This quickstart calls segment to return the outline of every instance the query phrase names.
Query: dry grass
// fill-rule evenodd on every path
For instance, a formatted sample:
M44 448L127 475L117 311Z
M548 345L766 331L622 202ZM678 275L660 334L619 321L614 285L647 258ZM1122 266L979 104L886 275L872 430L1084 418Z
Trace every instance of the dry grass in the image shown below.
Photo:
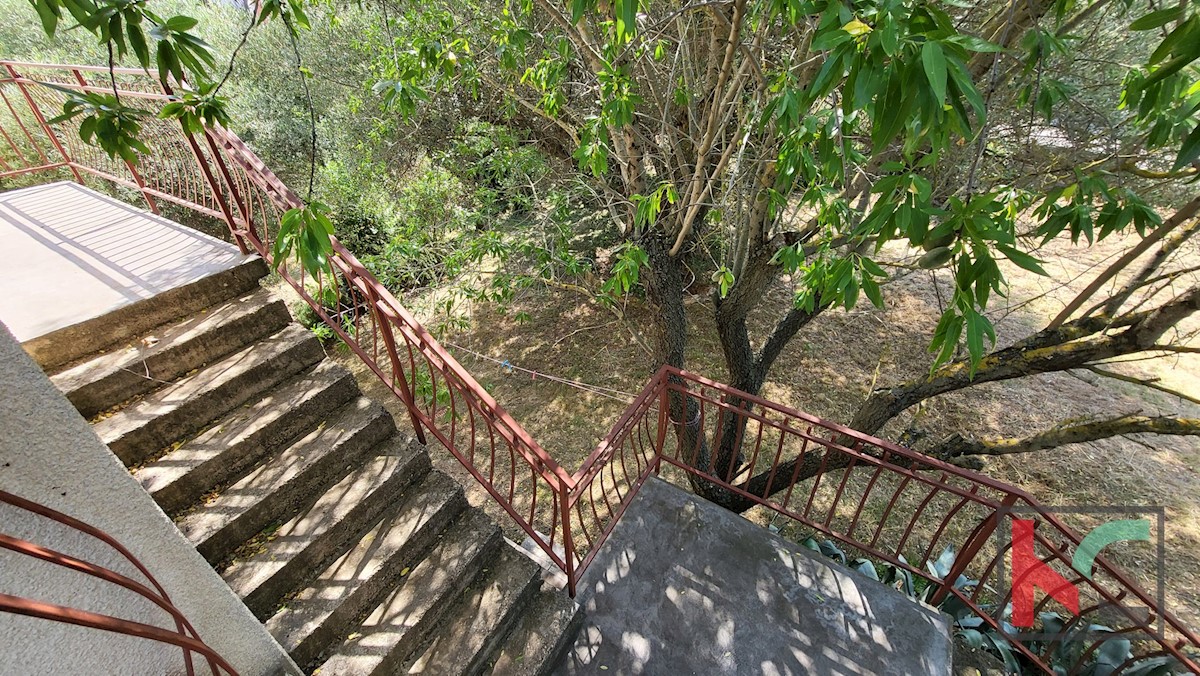
M1163 505L1167 511L1166 568L1169 607L1192 627L1200 626L1200 445L1192 437L1114 438L1023 456L987 460L985 474L1021 486L1049 505ZM929 366L925 348L939 313L939 298L931 275L922 271L889 284L884 311L869 307L826 312L796 337L775 366L765 397L837 422L847 422L874 382L880 387L919 375ZM541 287L523 292L503 313L491 306L464 306L467 329L444 337L446 341L527 369L635 394L651 375L650 360L611 313L572 291ZM1041 430L1067 419L1126 413L1200 415L1200 406L1134 385L1097 377L1059 373L983 385L934 399L921 409L901 415L880 433L892 440L911 424L937 440L951 433L1015 436ZM574 471L625 409L626 402L504 369L461 350L449 349L567 471ZM1055 242L1043 255L1055 279L1076 279L1067 285L1012 269L1009 299L996 302L993 315L1002 345L1024 336L1053 316L1090 275L1083 273L1111 258L1122 244L1114 241L1084 250ZM688 369L722 382L726 377L708 306L699 297L690 307ZM1160 378L1163 385L1200 396L1200 355L1182 355L1148 361L1136 361L1111 367L1129 375ZM783 284L772 290L751 322L760 337L790 301L790 290ZM1155 584L1153 566L1133 548L1117 548L1110 557L1148 587ZM402 426L407 418L373 378L359 379L381 401L389 400ZM469 484L469 478L448 454L434 452L435 462ZM635 325L648 323L650 310L631 302L625 320ZM402 298L421 314L421 297ZM1098 525L1084 518L1074 522L1080 529ZM477 492L472 501L487 504Z

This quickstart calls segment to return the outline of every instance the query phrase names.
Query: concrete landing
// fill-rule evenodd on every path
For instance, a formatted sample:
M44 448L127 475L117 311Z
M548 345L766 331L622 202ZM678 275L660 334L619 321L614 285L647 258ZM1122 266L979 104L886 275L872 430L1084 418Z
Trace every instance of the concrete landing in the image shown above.
M880 676L950 674L951 644L948 617L665 482L653 477L647 481L587 572L578 594L586 613L582 631L557 674L668 675L764 674L770 676L876 674Z
M0 267L0 319L21 343L102 315L238 265L246 259L234 246L73 183L61 182L0 193L0 240L5 262Z

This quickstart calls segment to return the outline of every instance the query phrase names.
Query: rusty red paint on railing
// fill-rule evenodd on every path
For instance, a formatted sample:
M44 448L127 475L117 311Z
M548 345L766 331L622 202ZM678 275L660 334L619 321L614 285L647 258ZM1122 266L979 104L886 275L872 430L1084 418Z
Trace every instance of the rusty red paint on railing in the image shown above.
M1023 490L668 366L659 370L577 471L568 474L491 396L379 281L335 238L331 277L313 280L281 263L279 272L313 310L402 403L421 443L431 435L460 462L512 521L565 573L570 594L642 485L655 472L700 487L716 487L937 585L933 600L953 597L986 617L985 606L1006 599L1010 591L994 591L999 567L1008 550L991 537L1016 505L1030 508L1043 526L1037 537L1053 562L1070 564L1065 550L1080 544L1076 534ZM36 84L42 81L99 92L86 78L104 68L1 62L9 74L0 80L0 94L14 122L9 131L0 123L9 158L0 150L0 178L65 168L97 176L140 192L153 210L156 199L223 220L240 247L271 261L272 230L282 211L304 204L236 135L222 128L207 129L200 139L165 120L148 121L144 132L153 152L134 170L79 142L75 134L57 132L38 115L22 121L3 86L20 87L31 107L59 108L62 94ZM1200 649L1196 635L1156 605L1151 597L1102 559L1096 559L1097 575L1110 585L1079 578L1096 599L1135 598L1156 611L1175 638L1158 639L1137 628L1142 638L1159 646L1157 652L1196 666L1184 651ZM117 69L122 95L152 109L170 99L170 91L139 70ZM925 567L947 543L959 553L949 574L941 579ZM711 452L732 428L736 450L722 467L714 467ZM1022 643L1015 644L1033 663L1050 672L1044 657ZM952 585L960 573L982 581L967 592ZM988 625L1004 633L1003 622L987 617ZM806 467L815 478L796 481ZM673 421L671 410L692 412ZM47 137L40 146L31 128ZM1067 545L1051 545L1051 535Z
M1127 634L1143 643L1140 659L1162 655L1176 659L1184 668L1196 670L1200 638L1104 557L1097 557L1091 579L1073 571L1071 553L1083 542L1078 534L1024 491L982 475L679 370L664 367L647 388L664 390L660 416L664 415L668 396L677 396L677 407L686 400L698 409L691 422L701 427L700 439L718 440L725 429L737 429L740 461L723 467L697 467L695 450L677 442L660 446L658 458L680 477L700 481L746 499L874 559L904 569L934 585L933 603L952 595L1003 636L1033 664L1053 674L1048 655L1059 643L1023 641L995 610L1007 607L1012 595L1011 579L1003 579L998 571L1011 546L1004 537L992 537L1014 518L1035 519L1040 527L1034 534L1047 562L1062 571L1092 605L1090 610L1107 609L1103 619L1115 634ZM789 480L781 498L769 481L752 483L750 477L769 476L791 463L794 477L802 466L815 469L816 476L806 483ZM926 567L948 544L958 555L944 578ZM1083 668L1086 660L1110 635L1088 637L1072 674ZM1131 600L1158 616L1143 619L1130 605ZM1041 601L1036 612L1061 607L1048 596ZM964 589L954 586L960 575L977 582ZM1151 629L1158 619L1165 633L1158 637ZM771 450L769 460L760 454L764 445ZM677 434L680 440L694 435Z
M213 675L237 673L215 650L203 643L191 624L172 603L167 593L142 562L111 536L97 528L56 510L5 491L0 491L0 501L90 536L111 548L132 565L146 579L143 583L110 569L10 535L0 534L0 548L105 581L143 597L165 612L174 626L174 630L131 620L8 594L0 594L0 611L82 626L144 638L181 648L186 674L195 675L192 653L201 655Z

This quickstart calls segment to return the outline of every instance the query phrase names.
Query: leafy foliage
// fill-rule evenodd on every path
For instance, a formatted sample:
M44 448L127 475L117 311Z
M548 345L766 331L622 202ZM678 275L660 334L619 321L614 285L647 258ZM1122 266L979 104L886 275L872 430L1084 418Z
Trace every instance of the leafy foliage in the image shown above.
M145 110L125 106L112 94L94 92L81 92L55 87L67 95L62 114L48 121L54 124L80 117L78 132L80 139L86 143L94 143L112 158L118 157L132 164L138 164L138 153L149 153L150 149L139 139L141 123L150 113Z
M164 104L158 116L163 119L178 119L185 131L194 134L202 134L205 127L230 126L231 122L227 109L228 99L219 95L217 83L201 83L197 89L184 91L177 100Z
M276 267L281 266L294 257L308 274L316 277L324 273L332 277L331 258L333 252L330 237L334 231L333 225L328 215L329 207L319 202L313 202L303 207L289 209L283 215L273 243L272 258Z
M1043 658L1057 674L1078 673L1093 676L1107 676L1134 657L1132 642L1106 626L1090 623L1082 618L1067 619L1055 612L1041 612L1038 633L1054 638L1027 641L1026 647ZM991 627L972 609L953 594L948 594L937 608L953 618L956 637L970 647L990 653L1003 663L1006 674L1042 674L1042 669L1017 650L1005 635L1015 636L1020 633L1007 620L1011 611L1010 603L1000 615L1003 633ZM870 579L887 585L927 604L941 585L916 578L906 569L887 563L876 563L862 557L849 562L845 552L831 540L808 537L800 545L835 561ZM1121 672L1143 676L1171 676L1179 665L1171 657L1151 657L1136 659ZM947 580L956 557L954 548L947 546L936 559L925 563L932 580ZM971 592L980 583L960 575L953 583L953 589ZM1114 637L1104 639L1093 649L1097 635L1112 633ZM985 613L997 610L984 607ZM1091 650L1085 659L1084 650Z

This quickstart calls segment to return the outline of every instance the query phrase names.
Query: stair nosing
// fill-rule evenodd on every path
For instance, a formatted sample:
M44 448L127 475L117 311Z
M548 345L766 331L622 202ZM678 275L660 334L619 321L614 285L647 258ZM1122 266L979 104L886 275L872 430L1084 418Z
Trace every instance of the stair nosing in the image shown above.
M513 571L500 571L502 566L512 566L521 585L515 593L505 594L513 587L502 585L502 602L505 606L498 622L490 626L480 645L475 650L463 671L472 674L480 672L502 641L512 629L537 589L541 580L540 569L532 560L504 545L494 561L495 569L482 571L469 587L471 593L460 599L454 608L448 610L444 613L441 626L456 619L459 612L469 610L465 605L473 599L474 593L485 594L488 586L494 581L501 580ZM403 666L401 673L420 673L412 671L436 648L431 641L418 649ZM455 624L450 630L459 630L470 633L471 626L464 628Z
M136 469L134 475L166 513L176 515L191 506L204 494L235 483L268 457L289 447L314 429L319 419L326 417L362 395L351 372L331 360L322 360L310 369L297 374L277 385L250 407L235 408L166 454ZM309 384L324 385L318 390L309 389L302 393L303 399L280 411L277 402L266 403L269 395L303 387ZM227 429L233 429L232 436L207 458L179 460L187 455L203 452L196 447L214 442L206 437L225 434ZM165 483L155 482L155 471L173 464L187 469L164 479Z
M213 272L198 279L96 317L85 320L24 342L22 346L47 373L55 373L128 341L136 336L241 294L258 286L261 279L269 273L266 263L258 255L248 255L234 266ZM201 301L189 301L191 295L198 295ZM149 315L149 319L140 319L142 315Z
M284 597L306 586L335 559L341 556L381 519L389 508L407 498L432 468L424 449L406 443L403 448L394 453L374 456L331 487L314 502L314 506L339 489L343 483L362 481L361 472L372 470L375 462L394 457L397 463L385 477L339 516L337 507L329 517L335 520L307 535L303 548L289 554L279 552L283 544L267 544L261 551L222 570L221 575L254 614L262 619ZM264 576L257 576L247 568L263 558L279 565ZM294 516L275 532L285 531L309 515L302 513ZM384 441L381 446L398 443L396 436ZM328 552L322 554L313 552L328 548Z
M177 519L177 526L207 560L217 564L235 550L243 533L250 537L270 524L273 518L290 518L290 514L305 507L349 472L347 464L354 463L396 431L391 417L380 405L364 397L357 397L338 409L302 438L268 458L249 473L220 492L216 499ZM248 491L259 478L254 471L282 466L294 456L303 460L289 476L285 465L281 470L287 478L277 477L272 480L273 490L242 506L228 505L233 491ZM219 517L216 527L200 527L205 515ZM325 475L331 464L341 468L334 476ZM321 489L314 494L308 493L314 480ZM327 437L331 434L338 434L336 443Z
M280 330L291 321L285 304L266 289L257 289L201 310L206 315L190 325L195 316L160 326L141 336L142 341L155 332L163 334L153 346L145 347L136 343L116 348L56 373L50 379L87 419L107 408L94 401L107 399L109 406L156 389L164 383L169 383L200 364L218 360ZM163 371L174 360L181 361L190 353L197 353L182 364ZM138 373L138 366L144 367L146 374ZM229 308L227 315L216 314Z
M425 491L414 492L414 500L420 493L431 492L440 496L439 507L400 543L380 558L377 554L368 554L365 560L371 561L373 569L368 577L341 584L344 588L336 606L325 609L316 608L320 601L311 598L293 599L265 622L268 630L302 668L320 658L322 654L340 644L364 615L374 609L403 575L402 567L415 568L426 556L444 530L467 507L465 496L459 484L441 472L431 471L418 485L431 487ZM361 541L315 576L313 584L303 590L301 594L312 590L347 557L357 552L366 542L365 538L406 507L417 507L406 502L393 511L386 512L383 518L369 529ZM310 604L316 612L312 618L295 617L295 608L300 604ZM301 619L305 628L297 632L287 632L287 622ZM379 546L377 539L365 545L367 550ZM391 533L394 524L383 531L384 538Z
M374 665L368 665L372 673L388 670L388 665L405 665L428 643L430 636L441 624L448 612L453 609L454 601L470 588L481 573L500 553L503 540L499 529L482 510L471 508L447 528L447 533L414 569L411 578L404 579L404 585L424 584L425 578L447 569L444 565L434 569L420 568L426 561L448 559L455 548L461 547L467 556L454 559L450 565L455 574L421 587L429 593L422 593L415 600L419 605L404 608L403 616L412 622L387 647L386 653L380 656ZM339 662L345 663L354 660L352 644L371 636L367 634L343 641L320 667L326 673L352 673L345 668L338 670ZM359 622L359 627L377 612L386 612L383 607L394 602L394 594L404 593L403 586L397 586ZM446 556L437 555L445 550Z
M129 466L151 456L180 438L205 428L209 423L282 382L294 374L319 362L324 354L318 340L307 330L292 322L279 331L196 371L122 409L109 417L94 423L93 428L110 449ZM189 393L178 401L171 401L189 387L199 387L198 391ZM192 413L203 411L201 422L193 422ZM238 389L240 396L231 398L228 389ZM136 415L145 419L131 423L125 421Z

